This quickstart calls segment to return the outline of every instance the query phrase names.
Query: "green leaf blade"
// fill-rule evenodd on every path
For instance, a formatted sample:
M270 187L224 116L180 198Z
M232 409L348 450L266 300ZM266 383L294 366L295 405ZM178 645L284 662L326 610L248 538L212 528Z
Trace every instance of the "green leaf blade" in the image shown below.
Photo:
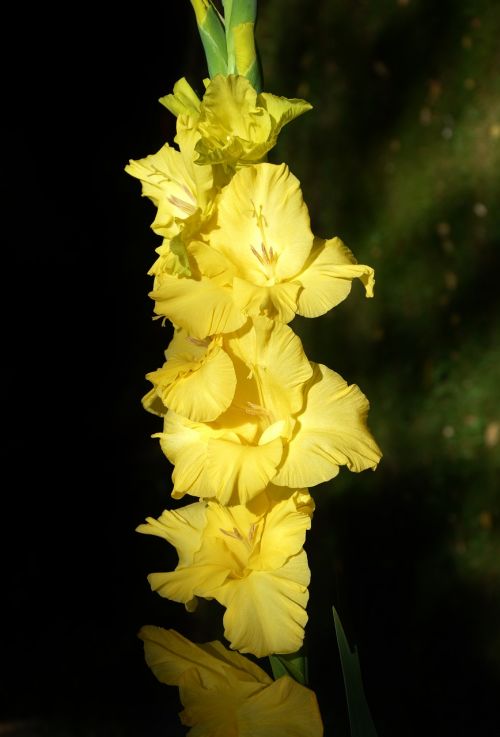
M351 737L378 737L374 725L364 692L358 655L356 649L351 650L339 617L334 607L332 607L334 621L341 662L349 714Z

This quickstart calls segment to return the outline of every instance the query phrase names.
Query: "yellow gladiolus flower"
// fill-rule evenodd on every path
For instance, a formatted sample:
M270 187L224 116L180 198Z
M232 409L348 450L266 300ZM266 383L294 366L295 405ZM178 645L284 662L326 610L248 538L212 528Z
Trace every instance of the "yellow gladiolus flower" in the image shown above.
M302 197L299 182L284 164L278 166L265 163L240 169L222 191L214 215L215 227L206 229L204 236L208 242L192 241L186 245L186 257L190 264L187 277L169 266L170 250L168 244L158 250L160 258L152 271L155 275L155 286L149 297L155 300L155 311L181 326L196 338L204 338L217 332L232 332L242 326L247 318L262 315L284 322L290 322L296 314L313 317L323 314L348 296L353 278L359 278L365 286L367 297L373 296L374 274L372 267L358 264L349 249L337 237L326 241L312 236L307 208Z
M322 314L342 301L349 293L352 279L357 277L365 281L367 296L373 296L373 268L357 264L351 253L337 237L328 241L315 239L310 229L309 213L301 195L300 183L284 163L278 166L265 163L240 170L222 192L217 210L217 226L208 236L209 244L224 256L234 267L233 292L235 302L244 313L250 315L264 314L288 323L297 313L309 317Z
M289 99L266 93L257 93L246 77L234 75L216 75L208 84L202 101L197 97L184 79L179 81L174 88L174 93L161 98L160 102L178 117L177 132L192 128L200 134L200 139L196 145L197 164L224 164L233 166L259 162L276 143L279 134L284 125L313 107L305 101L298 99Z
M169 410L165 416L163 433L158 434L163 451L175 466L173 474L174 486L172 495L178 499L186 493L201 497L215 497L222 503L245 503L265 489L274 476L283 455L283 446L295 422L293 414L299 412L303 404L305 385L313 371L303 351L300 339L285 325L260 317L224 341L224 347L234 364L237 382L233 399L228 409L212 422L195 422Z
M158 209L152 227L155 232L167 238L172 238L184 228L189 228L191 232L197 232L202 224L209 216L213 205L214 185L211 166L199 166L194 164L195 145L200 136L193 130L182 130L175 139L179 145L179 151L166 144L156 153L140 160L131 160L124 170L142 182L142 193L154 203Z
M376 467L382 454L365 424L369 403L356 385L350 386L337 374L326 367L310 363L304 354L300 340L287 325L264 318L256 318L251 325L224 339L224 348L233 361L237 382L233 399L227 410L211 422L195 422L170 410L165 415L163 432L156 435L165 454L174 465L172 497L180 498L187 493L198 497L215 498L223 504L246 503L261 492L271 482L294 488L316 485L337 475L340 465L345 465L354 472Z
M144 642L146 662L160 682L179 687L181 701L185 709L179 714L182 724L191 728L188 737L276 737L281 734L290 737L323 737L323 728L315 693L285 675L274 682L267 673L248 659L238 653L229 651L218 641L198 645L194 644L175 631L152 626L144 626L138 635Z
M174 572L153 573L148 576L152 589L165 597L185 604L191 611L194 607L196 597L214 598L227 608L224 617L225 635L232 648L261 657L274 653L295 653L302 645L307 617L306 610L310 573L303 547L313 508L313 502L306 490L281 490L276 501L271 489L252 506L224 506L212 501L195 503L173 511L164 511L158 520L151 518L137 528L138 532L162 537L177 548L180 562Z

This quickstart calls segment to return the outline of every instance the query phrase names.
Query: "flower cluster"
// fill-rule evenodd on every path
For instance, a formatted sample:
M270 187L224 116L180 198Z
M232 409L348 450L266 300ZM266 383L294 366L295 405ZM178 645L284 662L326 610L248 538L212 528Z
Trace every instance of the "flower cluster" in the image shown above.
M161 537L176 548L180 560L174 571L153 573L148 577L152 590L193 610L199 597L218 600L225 608L224 631L232 649L259 656L297 652L303 642L310 573L303 545L315 505L307 489L338 475L340 465L356 472L376 467L382 454L365 424L369 403L361 391L327 366L309 361L299 338L288 325L296 315L319 317L348 297L353 279L360 279L369 297L373 294L374 270L359 263L339 238L324 239L314 236L299 182L285 164L269 164L265 159L284 125L312 107L307 102L256 92L245 76L219 75L208 81L201 101L184 78L160 101L177 116L176 148L166 144L155 154L129 164L125 170L141 181L143 194L158 208L151 228L163 239L150 271L155 313L173 322L174 334L161 367L147 375L152 387L143 399L144 408L164 418L162 431L157 433L162 451L174 466L172 497L182 499L187 493L198 500L140 524L137 531ZM277 686L255 665L213 643L189 657L186 650L196 648L176 634L146 627L144 637L149 664L161 680L181 687L184 723L193 726L214 718L208 713L230 702L225 717L241 727L221 734L275 734L251 727L249 704L261 704L271 720L276 718L275 700L299 700L309 714L312 694L288 679ZM320 735L316 716L308 716L283 733ZM218 706L207 707L215 689L219 689ZM219 734L207 727L198 734Z

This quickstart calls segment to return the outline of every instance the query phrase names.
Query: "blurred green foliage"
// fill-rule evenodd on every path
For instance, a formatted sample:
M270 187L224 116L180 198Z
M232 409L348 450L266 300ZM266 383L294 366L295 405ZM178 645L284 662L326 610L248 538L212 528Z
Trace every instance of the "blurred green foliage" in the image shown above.
M310 649L318 655L316 677L328 728L338 735L347 734L342 703L330 700L339 683L338 669L326 683L321 670L329 665L324 653L329 605L334 604L359 650L368 701L381 735L500 734L498 699L500 681L500 501L498 491L500 456L500 292L497 282L500 259L500 5L484 0L458 2L427 0L317 0L269 0L261 3L257 34L267 92L308 99L315 108L283 132L271 159L286 162L301 181L315 233L324 237L339 235L360 260L376 269L375 300L365 301L359 284L345 303L318 320L296 319L292 326L301 336L309 357L339 371L349 382L358 384L371 400L370 425L385 454L377 472L358 476L345 471L330 484L313 490L318 508L308 542L313 578L309 629ZM314 680L314 657L309 657Z

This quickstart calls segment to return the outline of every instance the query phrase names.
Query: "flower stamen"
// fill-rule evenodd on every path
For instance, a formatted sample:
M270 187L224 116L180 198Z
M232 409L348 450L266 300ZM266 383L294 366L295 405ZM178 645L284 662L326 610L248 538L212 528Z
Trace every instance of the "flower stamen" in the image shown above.
M240 541L243 541L243 537L239 531L235 526L232 531L228 531L221 528L219 528L222 533L227 536Z
M254 416L264 417L271 418L272 414L268 409L262 406L252 402L248 401L244 408L244 412L249 415Z
M189 215L193 214L196 210L196 206L177 197L177 196L172 195L167 198L170 203L184 212L189 216Z
M195 338L191 336L188 336L188 341L195 345L199 347L206 348L210 345L211 340L210 336L205 337L207 338L201 339Z

